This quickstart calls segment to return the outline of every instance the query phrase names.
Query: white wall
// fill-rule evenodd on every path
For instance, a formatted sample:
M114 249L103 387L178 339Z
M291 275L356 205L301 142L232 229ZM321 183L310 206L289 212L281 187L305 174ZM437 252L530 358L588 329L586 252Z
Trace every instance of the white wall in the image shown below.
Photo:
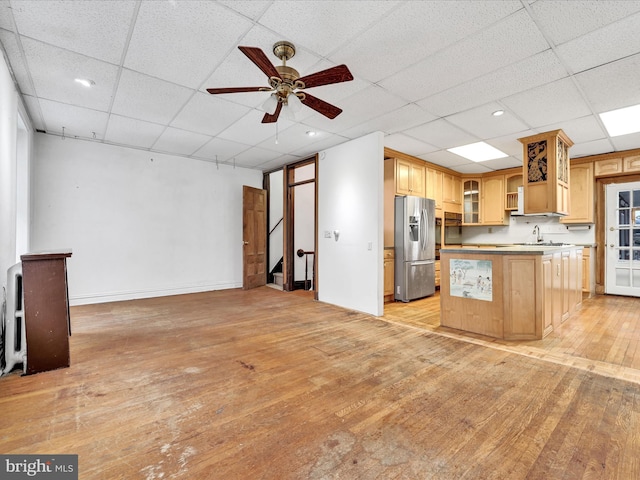
M315 233L315 184L311 183L294 187L294 242L293 247L294 257L294 281L299 281L304 282L305 278L305 261L307 264L307 278L310 282L313 277L313 255L308 256L298 257L296 253L299 249L306 251L314 251L315 247L314 241ZM315 178L315 164L309 164L295 169L295 180Z
M29 197L30 193L29 160L31 152L32 132L25 110L5 62L4 56L0 55L0 285L5 286L7 269L19 261L19 257L29 249Z
M377 132L321 152L319 156L318 197L318 300L379 316L383 313L383 167L384 156L383 134ZM339 237L335 238L334 231L339 231Z
M283 256L284 240L283 236L284 230L284 222L282 220L284 212L283 199L284 201L283 192L284 188L283 179L283 170L279 170L269 174L269 187L270 191L269 198L269 206L270 224L268 228L268 232L274 231L268 238L269 244L269 264L268 271L270 272L280 260Z
M242 283L242 184L262 188L262 172L210 163L75 139L36 134L33 168L33 214L32 249L36 251L71 248L74 253L68 262L70 304L92 303L239 287Z

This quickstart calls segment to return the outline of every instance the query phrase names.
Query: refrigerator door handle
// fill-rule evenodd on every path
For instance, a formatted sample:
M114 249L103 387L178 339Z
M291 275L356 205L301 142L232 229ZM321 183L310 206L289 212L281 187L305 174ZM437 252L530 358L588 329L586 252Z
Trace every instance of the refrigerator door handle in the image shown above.
M427 233L428 218L428 214L427 210L423 208L421 212L421 226L420 230L421 242L421 249L424 251L427 247L428 231Z
M434 260L420 260L416 261L405 262L412 266L425 265L434 263Z

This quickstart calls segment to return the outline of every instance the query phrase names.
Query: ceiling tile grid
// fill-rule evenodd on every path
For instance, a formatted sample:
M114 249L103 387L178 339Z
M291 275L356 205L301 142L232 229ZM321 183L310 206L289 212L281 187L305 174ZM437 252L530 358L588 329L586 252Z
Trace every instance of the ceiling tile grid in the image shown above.
M129 146L262 170L271 169L373 131L383 131L388 146L467 174L502 169L521 161L521 145L516 138L561 127L575 143L570 154L575 157L640 147L639 134L609 138L597 114L640 103L640 34L640 0L576 1L465 0L447 1L304 0L208 1L58 0L54 1L0 0L0 43L34 127L51 134ZM282 64L271 51L274 43L283 39L295 43L296 55L286 62L303 76L344 63L350 68L355 80L312 88L308 93L343 110L333 121L307 106L292 119L281 116L276 124L263 124L261 106L269 93L257 92L210 96L205 88L268 86L267 76L236 47L240 45L259 47L274 66ZM507 153L508 157L475 164L445 149L482 140ZM82 77L96 82L88 91L73 81ZM502 117L491 117L494 108L506 111ZM318 129L319 135L310 140L305 132Z

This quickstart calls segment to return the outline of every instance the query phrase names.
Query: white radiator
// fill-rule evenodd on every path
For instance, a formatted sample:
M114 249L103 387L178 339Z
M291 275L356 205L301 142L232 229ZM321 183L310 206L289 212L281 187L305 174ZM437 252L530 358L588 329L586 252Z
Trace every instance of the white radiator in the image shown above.
M6 314L4 321L4 345L5 367L0 373L3 375L12 371L16 365L22 364L23 373L26 373L26 337L24 317L24 298L22 284L22 263L18 263L8 269L7 282Z

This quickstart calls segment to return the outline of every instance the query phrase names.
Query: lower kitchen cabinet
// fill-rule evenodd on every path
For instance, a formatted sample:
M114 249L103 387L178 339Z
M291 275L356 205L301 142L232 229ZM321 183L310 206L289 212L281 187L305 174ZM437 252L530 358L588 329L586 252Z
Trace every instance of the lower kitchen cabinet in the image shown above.
M395 254L393 248L385 248L383 256L384 278L384 301L386 302L393 301L394 297L394 264Z

